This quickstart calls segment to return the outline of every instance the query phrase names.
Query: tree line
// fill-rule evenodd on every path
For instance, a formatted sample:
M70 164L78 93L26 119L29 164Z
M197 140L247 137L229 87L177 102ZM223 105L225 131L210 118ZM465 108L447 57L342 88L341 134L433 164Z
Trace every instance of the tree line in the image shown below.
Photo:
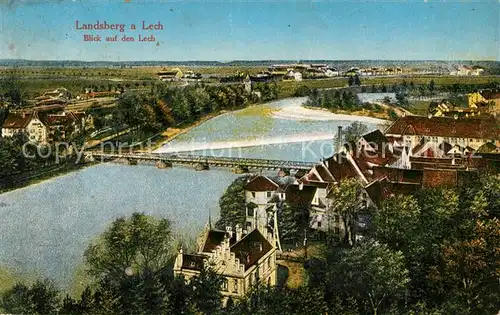
M499 261L500 232L500 176L471 173L467 186L452 188L431 188L421 189L410 195L392 195L387 197L378 208L368 207L357 198L363 189L356 180L345 180L332 190L327 214L328 226L337 224L345 233L341 234L333 228L321 233L322 237L315 238L322 248L320 254L306 259L304 265L307 275L305 284L298 289L276 288L253 293L234 308L243 314L257 313L280 314L280 310L290 309L284 305L305 302L296 312L289 310L291 314L492 314L498 311L500 297L498 265ZM278 223L282 246L304 244L319 232L309 228L310 205L285 202L278 211ZM244 223L245 205L243 186L246 181L244 177L237 180L230 186L221 200L221 218L219 227ZM357 224L361 216L369 217L369 229L360 229Z
M232 110L244 107L251 103L275 99L279 96L276 84L257 84L253 89L260 92L261 96L245 91L243 85L227 85L215 86L198 84L191 86L172 88L168 88L164 86L154 86L149 93L126 93L117 101L117 105L107 117L96 112L96 129L112 126L118 128L125 126L140 126L148 130L157 131L169 127L192 123L209 114L227 110Z

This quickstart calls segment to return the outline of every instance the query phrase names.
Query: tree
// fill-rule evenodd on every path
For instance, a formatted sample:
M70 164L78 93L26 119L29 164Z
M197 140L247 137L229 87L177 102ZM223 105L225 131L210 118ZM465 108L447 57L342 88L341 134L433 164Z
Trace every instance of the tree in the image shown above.
M304 85L300 85L296 90L294 94L294 96L300 97L309 96L311 92L311 90L308 86Z
M348 80L348 85L351 86L355 84L355 80L353 76L350 76Z
M307 233L309 228L310 208L310 204L300 203L292 203L286 202L278 208L278 222L280 234L280 238L284 243L293 244L297 244L300 242L306 246L307 246Z
M2 296L2 306L7 312L15 314L32 314L36 315L57 314L60 305L59 292L51 281L47 280L39 280L29 287L23 284L17 284L11 289L5 292Z
M376 239L381 242L387 244L394 250L400 250L409 248L418 236L419 230L420 208L417 202L413 197L400 195L396 195L385 200L380 208L374 214L372 223Z
M315 288L307 287L300 287L296 289L268 287L259 287L259 289L251 291L249 295L239 303L223 313L227 315L252 314L258 315L275 314L290 314L294 315L311 314L327 314L328 310L321 291Z
M429 84L428 88L431 95L433 95L435 90L435 83L433 79L431 79L429 83Z
M339 185L334 186L331 192L331 201L327 210L328 224L329 230L334 224L333 219L336 215L340 217L342 221L343 239L343 243L346 245L354 245L356 242L356 230L355 225L357 221L359 213L362 207L359 196L361 187L359 183L354 179L343 180ZM328 231L330 241L337 237L332 230Z
M245 227L246 215L246 207L253 207L253 205L245 205L245 192L244 188L250 176L241 176L234 180L229 187L228 187L219 201L220 213L220 218L216 224L217 228L224 230L226 226L234 226L238 224Z
M165 284L170 277L168 273L174 253L172 248L171 225L167 219L158 219L139 213L135 213L129 218L119 218L112 223L111 227L106 230L98 241L92 243L87 249L84 254L87 271L93 278L97 286L101 300L116 312L131 314L142 314L146 312L157 312L165 309L165 302L166 293Z
M368 128L365 124L355 121L357 122L350 123L352 124L345 128L344 134L344 138L343 140L350 143L357 141L360 137L368 132Z
M442 285L441 289L449 296L465 308L469 313L493 313L497 311L497 307L500 302L500 291L498 287L498 270L495 268L500 260L500 254L498 250L500 243L499 238L500 222L497 218L489 220L484 220L476 221L475 236L468 239L453 241L445 241L442 247L442 263L435 266L431 269L430 276L431 281L435 281Z
M197 310L203 314L209 315L217 313L220 309L222 305L222 294L220 289L224 280L222 276L216 273L212 266L207 266L197 275L190 279L189 284L192 289L192 301Z
M309 285L315 287L321 287L325 295L325 301L329 302L330 310L335 304L336 298L340 298L340 305L349 306L356 305L362 309L361 314L369 313L374 314L383 313L393 308L402 302L406 296L409 279L403 255L400 251L391 251L387 245L368 242L364 242L350 249L335 249L325 252L326 260L309 269L310 277Z
M359 76L357 73L354 77L354 85L359 86L361 85L361 81Z

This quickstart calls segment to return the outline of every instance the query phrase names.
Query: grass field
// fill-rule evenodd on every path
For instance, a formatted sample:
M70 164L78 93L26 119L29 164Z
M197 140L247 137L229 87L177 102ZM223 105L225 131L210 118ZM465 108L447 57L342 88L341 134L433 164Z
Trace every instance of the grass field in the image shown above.
M379 86L383 84L388 87L394 84L401 84L405 80L408 84L412 82L416 85L428 85L433 79L437 87L438 86L457 84L486 84L494 82L498 84L500 81L500 76L473 76L469 77L447 76L414 76L410 77L365 77L361 78L361 84L368 86L374 85ZM318 80L292 81L282 81L277 83L280 89L280 97L288 97L293 96L296 90L300 86L306 86L312 89L313 88L322 89L326 88L347 87L348 85L348 78L337 77L335 78Z
M125 86L126 90L137 88L148 87L154 84L159 84L157 73L164 69L170 70L175 67L145 67L123 68L0 68L0 79L11 79L16 81L20 90L29 97L39 96L41 92L61 87L65 87L73 93L81 93L85 87L92 85L97 86L102 90L107 90L109 86ZM472 76L468 77L450 76L406 76L404 77L361 77L361 83L368 86L384 84L388 86L405 81L408 83L412 82L416 85L427 84L433 79L437 86L456 84L487 84L493 82L500 83L500 76ZM347 86L349 79L342 77L336 77L327 79L313 80L307 80L299 82L293 81L281 81L277 83L280 89L280 97L292 97L298 87L303 85L308 87L321 89ZM220 66L212 67L177 67L183 71L192 71L206 75L221 76L234 75L238 72L247 72L253 75L267 69L264 67ZM0 93L5 93L6 86L0 81Z

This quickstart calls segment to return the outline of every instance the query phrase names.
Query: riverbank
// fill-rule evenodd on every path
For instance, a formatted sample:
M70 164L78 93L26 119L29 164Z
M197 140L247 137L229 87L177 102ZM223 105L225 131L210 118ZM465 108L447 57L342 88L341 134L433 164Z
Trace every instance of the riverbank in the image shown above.
M28 172L18 175L12 178L12 183L7 187L0 187L0 194L4 193L36 184L41 183L47 180L59 177L84 168L95 164L93 163L84 163L76 164L72 162L68 162L57 167L52 167L47 170L42 170L42 172L38 173L32 175Z
M300 120L323 121L335 120L337 121L348 120L352 121L355 118L360 121L373 124L382 124L387 121L388 117L383 115L372 115L375 114L365 110L353 112L341 111L334 113L326 109L300 105L302 106L292 106L273 111L272 115L274 118L294 120Z
M169 127L159 134L160 139L155 142L152 147L147 149L148 150L156 151L166 144L173 140L179 136L188 132L194 128L214 118L226 113L232 112L228 110L222 110L216 113L211 113L203 117L196 121L196 122L176 127ZM140 152L145 150L139 150Z
M247 106L245 106L231 110L222 110L215 113L211 113L201 118L195 122L184 126L174 127L175 128L170 127L163 131L161 135L164 139L159 141L155 141L155 142L151 148L153 152L160 152L158 150L168 143L172 141L178 137L188 132L204 123L209 121L224 114L235 112L240 111L238 110L257 108L257 107L267 103L262 102L258 102ZM278 99L273 101L283 100L282 99Z

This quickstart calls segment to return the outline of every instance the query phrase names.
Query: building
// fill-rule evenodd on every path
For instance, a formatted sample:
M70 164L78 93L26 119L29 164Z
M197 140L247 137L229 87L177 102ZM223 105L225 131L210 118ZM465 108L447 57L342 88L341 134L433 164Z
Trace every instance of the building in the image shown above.
M491 113L496 114L500 113L500 92L496 91L489 90L487 91L480 91L468 94L467 95L469 108L479 109L483 108Z
M49 132L47 127L43 121L39 118L37 112L29 113L24 112L22 113L8 113L6 118L3 123L2 128L2 137L11 137L17 134L23 134L27 136L30 141L39 143L43 143L47 142L48 134Z
M302 81L303 75L302 77L302 73L297 71L291 70L289 71L288 71L285 77L287 79L289 79L297 81Z
M461 76L478 76L483 74L485 69L479 66L468 66L464 65L458 67L454 70L450 72L450 75Z
M284 182L279 183L263 175L258 175L248 181L244 188L245 192L246 218L245 229L248 230L258 229L262 234L266 236L268 240L274 244L281 250L281 246L277 221L277 213L279 204L285 200L285 191L288 184L284 178Z
M481 102L468 107L464 107L456 106L447 100L443 100L440 102L430 102L428 112L429 117L451 117L456 119L463 118L485 117L493 113L494 107L491 107L486 103Z
M231 227L227 227L226 231L214 230L207 226L198 239L198 249L196 254L184 254L182 248L175 259L174 270L175 275L183 275L186 280L199 274L205 266L211 266L218 273L224 277L221 292L223 296L223 304L227 305L229 299L234 300L244 297L255 285L275 286L277 281L276 248L257 228L247 233L238 224L234 233Z
M1 137L11 137L17 134L22 134L26 135L29 141L37 143L47 143L59 139L67 139L67 137L78 135L92 127L92 119L83 113L64 112L56 114L34 111L32 112L20 112L16 113L12 112L8 113L6 118L3 123L1 133Z
M89 91L84 94L79 95L77 98L77 99L82 100L86 100L98 98L112 97L116 98L117 97L121 94L119 91L109 91L93 92L89 90Z
M182 71L178 68L174 68L174 69L168 71L166 70L161 71L157 73L158 76L161 81L170 82L174 81L178 81L182 79L184 75Z
M406 168L411 168L411 157L422 157L435 158L457 153L457 148L463 153L469 153L474 151L485 144L490 142L496 145L500 138L500 128L497 120L493 118L481 119L474 118L462 119L457 119L445 117L439 117L405 116L398 119L386 130L385 136L389 137L402 148L410 153L408 156L408 160L403 162Z

